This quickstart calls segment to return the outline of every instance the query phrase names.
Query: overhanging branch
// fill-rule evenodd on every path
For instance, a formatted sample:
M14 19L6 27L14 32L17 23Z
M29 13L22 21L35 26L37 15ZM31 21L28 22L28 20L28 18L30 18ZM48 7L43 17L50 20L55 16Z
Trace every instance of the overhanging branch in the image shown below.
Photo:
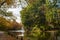
M7 1L4 1L0 3L0 9L1 7L1 6Z

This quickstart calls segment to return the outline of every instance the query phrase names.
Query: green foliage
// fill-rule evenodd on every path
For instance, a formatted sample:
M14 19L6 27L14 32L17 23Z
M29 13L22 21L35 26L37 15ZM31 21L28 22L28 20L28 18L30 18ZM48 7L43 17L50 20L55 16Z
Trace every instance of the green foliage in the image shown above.
M32 35L31 36L33 35L34 37L38 37L37 40L41 39L41 40L45 40L45 39L48 40L48 39L50 36L48 36L49 35L49 33L46 33L46 31L48 31L48 30L52 30L52 28L58 28L59 27L59 19L58 18L60 17L58 16L58 12L57 12L58 9L56 8L56 0L53 1L53 3L51 3L50 1L47 0L44 1L43 0L33 0L33 1L30 0L28 2L29 5L21 11L21 17L22 19L21 20L22 20L22 22L28 31L32 31ZM40 33L39 31L41 30L42 32ZM32 30L36 28L36 30ZM30 28L31 30L29 30ZM44 3L44 2L46 2ZM43 33L41 34L41 33ZM32 2L32 3L31 3ZM36 26L37 25L37 26ZM58 26L58 27L57 27ZM37 30L37 31L36 30ZM34 33L33 33L34 32ZM28 35L28 34L27 34ZM39 35L39 36L38 36ZM46 36L47 35L47 36Z
M27 8L23 9L23 11L21 11L21 17L22 17L22 21L26 26L35 26L36 24L39 24L40 25L40 23L41 23L41 25L45 23L43 23L45 19L45 16L42 10L41 11L40 4L37 4L40 3L40 1L37 3L36 4L31 4L27 6ZM40 18L38 19L38 18ZM40 9L39 8L40 8ZM41 12L42 12L42 13ZM43 20L44 19L44 20ZM41 21L40 21L41 20ZM41 22L42 22L42 23Z
M38 37L39 36L41 31L40 30L39 28L35 27L34 27L31 32L31 35L35 37Z

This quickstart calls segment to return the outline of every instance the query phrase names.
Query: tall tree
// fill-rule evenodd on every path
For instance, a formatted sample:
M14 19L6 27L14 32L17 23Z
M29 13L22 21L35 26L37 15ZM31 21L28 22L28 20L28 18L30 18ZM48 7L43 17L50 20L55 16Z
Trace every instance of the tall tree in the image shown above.
M28 31L32 31L33 28L35 27L39 28L42 32L43 33L41 38L41 36L40 35L38 39L44 40L44 39L48 40L48 34L50 33L46 34L45 32L51 29L51 31L53 27L54 29L55 25L59 24L58 23L54 23L58 20L55 21L56 17L54 16L57 15L58 14L57 11L56 4L56 0L53 1L53 3L48 0L27 0L28 4L28 6L21 11L21 16L22 20L21 18L22 22ZM28 32L30 33L32 32ZM34 33L35 33L35 32L34 31ZM47 35L47 36L46 37L46 35ZM54 15L54 14L55 14L55 15Z

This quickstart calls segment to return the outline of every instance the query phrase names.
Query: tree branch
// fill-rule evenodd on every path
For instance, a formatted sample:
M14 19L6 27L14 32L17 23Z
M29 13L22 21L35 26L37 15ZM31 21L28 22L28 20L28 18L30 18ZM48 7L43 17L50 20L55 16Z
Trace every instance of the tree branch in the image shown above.
M7 1L2 1L4 2L0 3L0 9L1 7L1 6Z

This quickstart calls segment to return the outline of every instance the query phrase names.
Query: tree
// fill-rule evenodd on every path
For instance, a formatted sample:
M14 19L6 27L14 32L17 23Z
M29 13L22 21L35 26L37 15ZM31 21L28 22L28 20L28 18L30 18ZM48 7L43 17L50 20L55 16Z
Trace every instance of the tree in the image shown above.
M45 0L32 0L34 1L30 0L27 0L28 4L28 6L21 11L21 16L22 20L21 18L22 22L26 28L28 30L27 34L28 32L29 34L28 35L32 33L30 32L29 31L32 31L34 27L35 27L39 28L43 33L42 38L43 39L39 38L38 39L44 40L46 36L47 38L46 39L46 40L49 40L47 39L48 37L48 35L50 33L46 33L47 32L46 31L54 29L54 28L58 26L54 26L56 25L59 24L55 22L58 21L55 16L55 15L59 14L57 12L56 4L56 0L53 1L53 3L47 0L43 1ZM47 34L47 36L46 35L44 34ZM40 35L39 37L41 37ZM31 4L31 2L32 2L32 3Z
M9 6L13 5L15 0L0 0L0 7L4 5L6 2L6 5L11 5Z
M45 5L39 5L43 3L39 3L42 1L40 0L35 0L35 2L33 2L33 3L28 5L25 9L22 10L24 11L21 11L22 20L23 24L27 27L35 27L36 24L39 28L40 26L41 25L45 25L46 20L45 16L44 7L43 6Z
M11 22L2 17L0 17L0 30L5 30L6 31L8 29L12 28Z

